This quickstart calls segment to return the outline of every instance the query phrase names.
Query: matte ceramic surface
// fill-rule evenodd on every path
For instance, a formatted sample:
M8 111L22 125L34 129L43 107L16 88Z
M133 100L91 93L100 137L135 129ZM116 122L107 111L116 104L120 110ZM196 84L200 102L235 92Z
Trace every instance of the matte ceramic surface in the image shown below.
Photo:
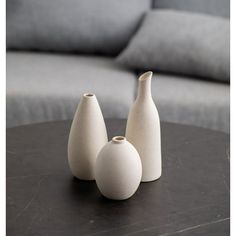
M72 124L69 136L68 147L68 159L70 168L73 175L78 178L84 180L94 180L94 171L95 163L97 155L101 149L108 141L106 128L103 116L97 100L95 94L84 94L80 102L75 114Z
M110 236L130 235L135 236L157 236L161 235L178 236L230 236L230 177L229 144L230 138L227 134L197 127L162 122L162 139L163 171L162 176L159 180L148 183L141 183L136 193L126 201L113 201L102 196L97 187L95 181L83 181L73 178L68 167L67 157L67 144L71 121L54 122L35 124L7 129L6 166L6 205L7 209L6 216L6 223L7 236L75 236L79 235ZM106 124L110 140L115 135L125 133L126 120L107 119Z
M156 107L153 101L151 93L151 84L152 72L147 72L140 76L139 80L138 93L137 97L129 113L126 130L126 137L128 141L132 143L137 150L140 156L142 163L142 181L145 182L152 181L161 177L162 171L161 144L161 136L159 115Z
M106 197L110 199L117 200L124 200L130 198L136 191L140 183L142 174L142 167L140 158L138 153L134 146L127 141L124 137L120 136L116 136L107 144L103 147L98 156L96 161L95 176L96 182L99 189L102 194Z

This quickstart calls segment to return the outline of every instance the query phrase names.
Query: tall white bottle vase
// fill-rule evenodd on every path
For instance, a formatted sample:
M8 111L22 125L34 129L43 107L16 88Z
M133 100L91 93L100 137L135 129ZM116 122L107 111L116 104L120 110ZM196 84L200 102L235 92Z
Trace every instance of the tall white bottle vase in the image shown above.
M94 180L95 162L98 154L101 149L108 141L106 128L103 116L95 94L88 94L84 94L81 99L77 109L75 113L70 131L68 143L68 158L69 166L73 175L78 178L84 180Z
M161 141L160 122L159 115L156 107L152 98L151 89L151 84L152 72L147 72L139 77L138 94L136 99L129 113L126 129L126 137L129 142L132 143L137 150L140 156L142 163L142 182L146 182L153 181L161 177L162 169L161 146Z

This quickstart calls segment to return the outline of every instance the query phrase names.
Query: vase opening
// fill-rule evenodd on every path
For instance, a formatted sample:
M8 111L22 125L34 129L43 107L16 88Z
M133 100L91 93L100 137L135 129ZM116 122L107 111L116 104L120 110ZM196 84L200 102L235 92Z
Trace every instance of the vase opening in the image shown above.
M123 136L116 136L112 138L112 141L116 143L122 143L127 140L126 139L124 136Z
M96 95L92 93L91 93L86 93L85 92L84 97L92 97Z
M151 77L152 77L153 72L151 71L149 71L143 74L139 77L139 81L144 81Z

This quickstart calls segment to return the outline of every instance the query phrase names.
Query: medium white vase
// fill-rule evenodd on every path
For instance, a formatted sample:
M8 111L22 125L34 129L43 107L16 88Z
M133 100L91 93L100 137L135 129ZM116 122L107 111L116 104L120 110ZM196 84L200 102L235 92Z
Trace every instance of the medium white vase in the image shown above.
M98 154L101 149L108 141L106 128L103 116L99 105L95 95L93 94L84 94L81 99L77 109L75 113L70 131L68 143L68 159L70 168L73 175L78 178L84 180L94 180L94 171L96 158Z
M159 115L156 107L152 98L151 89L151 84L152 72L147 72L139 77L138 94L136 99L129 113L126 129L126 137L128 141L132 143L137 150L140 156L142 163L142 182L146 182L153 181L157 179L161 176L162 170L161 147L161 141L160 124Z
M99 153L96 162L95 173L95 177L97 185L101 193L106 197L110 199L117 200L122 200L130 198L136 191L140 183L142 174L142 166L140 158L138 153L134 146L127 141L125 137L120 136L116 136L110 142L105 145Z

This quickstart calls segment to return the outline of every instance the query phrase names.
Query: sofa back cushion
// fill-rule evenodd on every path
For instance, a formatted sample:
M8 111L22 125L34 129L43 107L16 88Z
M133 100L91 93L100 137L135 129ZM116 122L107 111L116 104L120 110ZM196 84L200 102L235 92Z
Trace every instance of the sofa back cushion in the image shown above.
M171 10L153 10L148 13L144 19L141 26L124 51L119 56L117 61L130 68L140 70L150 70L178 74L188 75L225 82L229 83L230 77L230 27L229 20L221 17L216 17L203 14Z
M125 46L136 30L145 12L151 8L151 0L118 0L101 0L97 1L85 0L7 0L7 45L8 49L15 49L26 50L31 49L35 50L58 51L70 52L91 53L114 55L119 53Z
M154 0L153 4L154 8L168 8L177 10L188 11L203 13L218 16L229 18L230 14L230 0Z

